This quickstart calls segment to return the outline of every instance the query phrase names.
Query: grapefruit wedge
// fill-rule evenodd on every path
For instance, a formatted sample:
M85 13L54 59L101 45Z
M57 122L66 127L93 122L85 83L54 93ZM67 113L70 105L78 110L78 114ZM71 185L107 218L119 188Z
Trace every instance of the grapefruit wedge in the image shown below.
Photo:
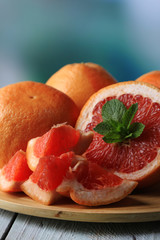
M27 181L24 182L21 186L22 191L24 192L33 199L43 204L48 205L52 204L60 198L60 195L56 192L56 188L60 185L70 166L74 157L74 153L73 152L63 153L60 157L52 156L54 155L44 157L40 159L37 166L35 171L32 174Z
M106 143L102 138L104 137L100 134L94 131L94 137L92 142L84 154L89 161L96 163L114 173L123 179L135 180L139 182L139 187L145 187L150 185L159 180L160 180L160 89L146 83L135 81L129 81L131 82L118 83L102 89L93 95L86 103L81 112L76 124L76 129L87 131L93 130L97 124L102 123L102 108L105 103L112 99L118 99L125 105L127 109L134 103L138 103L138 109L131 123L138 122L144 124L145 128L140 136L134 139L130 139L127 143L123 142L119 143Z
M28 180L24 182L21 186L22 191L27 195L33 199L45 205L49 205L54 204L57 200L63 196L70 197L75 202L82 205L89 206L96 206L103 205L119 201L125 197L133 191L137 185L137 182L128 180L124 180L114 174L107 171L95 163L92 163L86 160L86 158L76 155L72 152L69 152L57 157L52 155L40 158L37 166L34 172L30 176Z
M27 164L27 160L25 154L26 153L19 149L9 161L0 171L0 190L7 192L17 192L21 191L20 185L25 181L28 179L32 172L29 168Z
M137 182L128 180L124 180L110 172L109 172L95 163L90 162L86 160L81 160L71 169L73 170L69 172L71 176L68 175L68 179L64 177L63 183L58 186L56 191L65 196L70 196L73 201L81 205L90 206L94 206L105 205L119 201L124 198L134 190L137 185Z
M81 154L85 152L91 142L93 138L93 132L89 131L91 132L84 133L73 128L72 126L64 124L60 124L53 126L50 130L40 137L35 138L30 140L27 145L26 155L27 157L28 164L31 170L33 171L35 170L38 163L39 159L45 156L51 156L49 155L59 156L64 153L66 152L73 151L77 154Z

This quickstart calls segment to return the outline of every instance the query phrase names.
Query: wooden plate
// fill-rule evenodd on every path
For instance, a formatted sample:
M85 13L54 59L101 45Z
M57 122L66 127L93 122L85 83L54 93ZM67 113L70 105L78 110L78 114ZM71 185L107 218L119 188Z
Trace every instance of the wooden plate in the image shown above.
M38 203L34 201L22 193L10 194L2 192L0 194L0 208L14 212L35 216L49 218L67 220L77 221L92 222L138 222L155 221L160 220L160 186L155 186L148 190L143 191L139 192L135 192L119 202L105 206L97 207L86 207L75 204L70 199L64 198L55 205L49 206L45 206Z

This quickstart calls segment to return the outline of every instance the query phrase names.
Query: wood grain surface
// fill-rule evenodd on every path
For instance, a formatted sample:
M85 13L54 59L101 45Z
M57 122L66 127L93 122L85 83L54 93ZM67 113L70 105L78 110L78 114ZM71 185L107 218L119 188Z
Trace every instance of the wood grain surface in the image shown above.
M67 220L77 221L92 222L137 222L156 221L160 220L160 186L155 186L148 190L143 191L139 192L135 192L119 202L105 206L97 207L86 207L73 203L70 199L64 198L56 204L51 206L45 206L34 201L22 193L16 194L9 194L1 192L0 197L0 208L14 212L21 213L33 216L43 217L47 218Z
M16 220L13 224L11 229L6 238L6 240L11 240L15 239L20 240L28 240L32 239L37 240L98 240L160 240L160 222L133 223L92 223L80 222L57 220L53 219L39 218L18 214Z
M16 213L15 215L15 213L2 210L0 210L0 238L1 240L6 238L5 237L8 233L12 224L14 221L17 215Z

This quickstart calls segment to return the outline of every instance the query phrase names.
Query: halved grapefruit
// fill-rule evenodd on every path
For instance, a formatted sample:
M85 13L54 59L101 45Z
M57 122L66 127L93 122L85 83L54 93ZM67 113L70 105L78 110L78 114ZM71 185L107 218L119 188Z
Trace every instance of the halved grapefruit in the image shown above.
M94 206L105 205L119 201L124 198L134 190L137 185L137 182L129 180L124 180L110 172L109 172L95 163L90 162L84 159L80 161L74 166L70 172L70 178L68 173L67 178L64 178L63 182L58 186L56 191L66 196L70 196L73 201L79 204L87 206Z
M93 95L86 103L81 112L76 124L76 128L87 132L91 130L102 121L101 110L102 112L102 106L108 101L112 99L118 99L125 105L127 109L134 103L138 103L138 110L132 122L139 122L144 124L145 126L143 133L137 138L129 140L127 144L125 142L119 143L105 143L102 138L103 136L95 132L93 140L89 147L85 153L86 158L90 161L96 163L110 171L114 172L123 179L128 179L138 181L140 187L147 186L160 179L160 90L157 88L146 83L135 81L129 81L131 82L118 83L102 89Z
M89 131L91 132L84 133L73 128L72 126L64 124L57 124L59 125L54 125L50 130L40 137L35 138L30 140L27 145L26 155L27 157L28 164L31 170L33 171L35 170L38 163L39 159L45 156L51 156L49 155L59 156L64 153L66 152L73 151L77 154L81 154L85 152L91 142L93 138L93 132Z
M28 179L32 172L29 168L27 164L27 160L25 154L26 153L19 149L9 161L0 171L0 190L7 192L17 192L21 191L20 185L25 181Z

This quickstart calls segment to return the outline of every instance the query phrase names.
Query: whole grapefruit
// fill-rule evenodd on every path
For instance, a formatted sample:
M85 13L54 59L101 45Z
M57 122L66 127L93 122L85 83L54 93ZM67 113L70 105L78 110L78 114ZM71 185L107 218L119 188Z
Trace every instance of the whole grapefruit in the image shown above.
M58 90L41 83L29 81L21 82L9 85L0 89L0 134L1 138L0 157L1 155L0 163L0 167L4 167L2 166L9 161L9 160L19 149L26 150L27 143L30 139L35 137L40 136L47 132L54 124L66 122L71 125L74 126L74 125L79 113L78 109L74 102L66 95Z
M159 88L160 88L160 71L156 70L157 71L152 71L145 74L144 74L135 80L137 81L149 83Z
M93 93L104 87L117 82L111 75L111 74L107 72L104 68L97 64L93 63L74 63L72 64L68 64L63 67L58 71L52 75L46 83L48 85L52 86L68 95L71 99L75 102L79 109L81 109L84 104Z

